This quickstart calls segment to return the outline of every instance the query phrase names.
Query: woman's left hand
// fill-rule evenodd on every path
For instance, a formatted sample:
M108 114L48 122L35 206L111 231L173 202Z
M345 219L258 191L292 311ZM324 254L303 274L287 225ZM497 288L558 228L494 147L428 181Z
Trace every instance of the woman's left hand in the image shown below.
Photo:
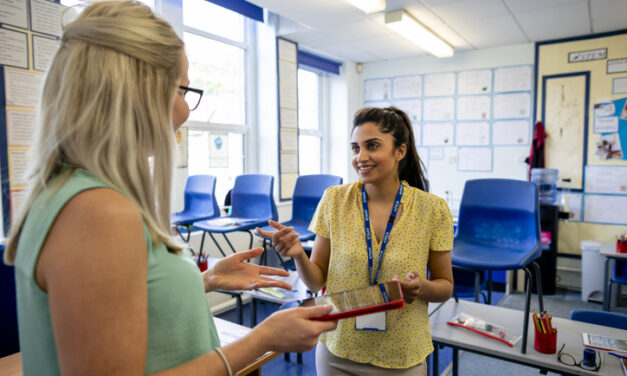
M288 272L283 270L265 266L261 266L246 262L247 260L258 256L263 252L263 248L257 248L246 251L237 253L222 259L216 263L213 267L203 273L203 278L206 292L218 289L229 291L238 290L250 290L263 287L276 287L291 290L292 286L288 283L264 276L264 275L281 276L289 276Z
M400 282L403 291L404 299L407 304L411 303L420 296L420 292L423 284L424 279L418 275L415 271L408 272L404 281L396 277L393 280Z

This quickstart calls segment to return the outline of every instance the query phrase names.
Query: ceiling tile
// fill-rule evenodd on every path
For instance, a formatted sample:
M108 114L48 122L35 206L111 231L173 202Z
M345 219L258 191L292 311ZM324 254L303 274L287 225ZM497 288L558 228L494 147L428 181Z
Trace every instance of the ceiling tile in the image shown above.
M593 19L604 17L614 17L621 16L627 19L627 1L623 0L606 0L600 1L591 1L591 11ZM627 23L624 19L621 29L627 27Z
M502 0L466 0L432 7L431 10L435 13L445 22L450 25L459 22L467 22L471 20L475 21L487 18L508 15L510 14L508 10L505 6Z
M562 5L525 12L517 13L514 15L527 35L531 37L531 35L539 35L536 29L557 29L562 28L565 30L577 30L579 34L588 33L591 27L589 19L587 3L584 1L575 3ZM533 37L532 40L538 40Z
M325 33L333 36L336 42L350 41L352 40L361 39L379 36L382 31L375 23L369 20L363 20L357 22L349 23L342 25L325 28Z
M592 31L594 33L601 33L619 30L627 28L626 23L627 15L617 14L618 15L592 19L593 24Z
M447 4L457 2L464 1L462 0L423 0L420 2L428 6L435 6Z
M485 48L508 44L516 44L529 42L516 23L511 15L496 17L483 19L479 22L471 22L461 23L456 25L456 30L459 34L464 35L465 39L476 48Z
M317 31L313 30L302 32L290 33L282 35L284 37L295 42L314 48L318 46L338 42L335 38L324 33Z
M507 6L513 13L524 12L534 10L542 9L565 4L572 3L582 2L582 0L504 0ZM622 0L615 0L620 1Z
M337 43L319 47L318 50L322 51L322 52L352 61L357 62L370 62L382 60L379 56L364 51L359 49L352 46L341 43Z
M561 24L554 25L550 25L542 26L535 28L529 32L529 36L534 42L540 41L544 41L557 39L561 39L584 35L589 34L586 27L580 25L574 24L569 25Z

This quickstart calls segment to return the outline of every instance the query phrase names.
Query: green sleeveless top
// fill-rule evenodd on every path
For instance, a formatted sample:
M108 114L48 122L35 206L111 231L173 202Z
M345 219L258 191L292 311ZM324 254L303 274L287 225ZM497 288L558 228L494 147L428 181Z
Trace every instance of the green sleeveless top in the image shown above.
M148 295L148 339L145 372L151 373L177 366L209 352L220 345L213 318L207 302L201 275L197 267L183 257L168 252L164 244L153 245L144 224L144 233L148 250L147 273ZM54 183L35 200L29 212L19 240L15 264L19 335L24 375L60 375L47 294L36 283L34 273L39 253L53 222L66 203L77 194L85 190L110 186L86 171L80 169L75 171L67 181ZM85 243L85 253L89 252L90 245ZM80 281L76 281L76 286L80 289Z

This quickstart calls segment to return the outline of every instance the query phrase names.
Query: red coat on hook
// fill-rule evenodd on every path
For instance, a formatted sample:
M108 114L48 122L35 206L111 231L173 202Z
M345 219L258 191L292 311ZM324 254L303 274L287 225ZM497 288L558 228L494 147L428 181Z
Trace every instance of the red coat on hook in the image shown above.
M530 154L525 162L529 164L528 179L530 178L530 172L532 168L545 168L545 158L544 153L545 139L547 136L543 125L541 121L538 121L535 126L531 146Z

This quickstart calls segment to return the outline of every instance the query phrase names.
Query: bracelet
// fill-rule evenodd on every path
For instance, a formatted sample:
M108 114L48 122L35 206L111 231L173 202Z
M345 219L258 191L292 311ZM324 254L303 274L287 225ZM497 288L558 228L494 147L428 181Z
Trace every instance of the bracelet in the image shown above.
M220 348L216 348L215 350L222 359L225 365L229 376L233 376L233 374L230 366L228 362L226 357Z

